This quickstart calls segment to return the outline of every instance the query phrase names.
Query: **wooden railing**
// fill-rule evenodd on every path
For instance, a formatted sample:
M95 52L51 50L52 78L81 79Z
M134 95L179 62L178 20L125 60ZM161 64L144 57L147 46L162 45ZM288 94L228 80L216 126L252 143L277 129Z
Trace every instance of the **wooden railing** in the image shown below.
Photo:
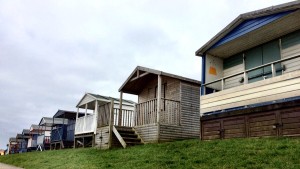
M204 94L206 94L205 89L206 86L220 82L221 82L221 90L224 90L225 82L226 78L227 79L241 75L243 75L243 79L242 80L244 84L247 84L248 82L248 73L260 69L267 67L271 67L270 75L271 73L273 78L274 76L275 78L277 70L276 70L275 66L276 64L291 60L295 59L300 57L300 55L296 55L296 56L289 57L272 62L255 67L250 69L233 74L219 79L215 80L214 81L203 84L202 83L202 87L204 87ZM284 70L284 68L280 68L280 70Z
M122 109L122 114L121 125L119 126L133 127L134 125L134 111L132 110ZM118 126L119 125L118 123L118 119L120 116L119 117L120 111L120 109L116 108L114 108L114 125Z
M156 123L157 121L157 99L153 99L148 101L140 103L136 105L135 124L136 126L149 124ZM180 102L175 100L168 99L162 98L161 100L160 123L165 124L170 124L179 125L180 123Z
M163 124L169 124L176 125L180 125L180 112L181 114L180 107L180 102L175 100L166 99L162 99L161 111L161 115L160 122Z
M135 123L135 126L150 124L158 122L157 121L157 99L153 99L151 100L137 104L136 105Z

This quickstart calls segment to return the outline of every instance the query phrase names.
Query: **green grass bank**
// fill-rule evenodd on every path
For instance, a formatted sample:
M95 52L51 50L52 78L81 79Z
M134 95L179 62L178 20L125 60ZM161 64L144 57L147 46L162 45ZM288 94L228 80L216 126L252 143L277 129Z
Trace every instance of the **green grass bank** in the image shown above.
M137 168L200 168L253 168L257 169L262 168L300 168L300 138L261 138L259 139L240 139L220 140L210 141L188 140L157 144L151 144L132 147L125 149L99 150L94 148L57 150L40 152L35 152L19 154L4 156L0 156L0 162L30 169L63 168L86 168L90 169L95 168L126 168L130 169Z

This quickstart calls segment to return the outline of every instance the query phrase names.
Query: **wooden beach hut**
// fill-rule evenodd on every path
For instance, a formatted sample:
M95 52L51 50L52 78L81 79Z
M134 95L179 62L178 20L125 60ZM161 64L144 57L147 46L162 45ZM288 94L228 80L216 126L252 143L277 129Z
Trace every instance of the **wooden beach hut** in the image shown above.
M19 145L17 140L16 137L10 137L9 139L8 150L8 154L15 154L19 153Z
M29 136L30 136L28 140L27 151L32 151L37 149L37 139L39 131L39 126L34 124L33 123L30 127L29 132Z
M51 139L51 134L52 126L63 125L69 124L67 119L59 118L44 117L40 120L37 141L38 150L42 151L44 150L48 150L50 149Z
M288 136L300 136L300 109L299 105L300 101L300 1L292 2L246 13L240 15L203 46L196 51L196 55L202 57L202 83L200 103L201 121L201 140L243 137Z
M135 112L133 118L133 127L145 143L160 142L176 140L180 139L197 138L200 133L200 122L199 108L200 86L200 81L168 73L161 71L139 66L137 66L119 89L120 95L120 99L122 99L124 93L133 94L138 96L138 102L135 106ZM119 120L124 114L119 114ZM124 107L119 107L121 111Z
M30 138L30 133L29 129L23 129L22 133L21 134L17 134L16 138L18 142L19 146L19 153L22 153L27 152L28 139Z
M74 143L74 138L75 128L76 118L77 112L74 111L58 110L52 119L53 119L52 127L51 132L51 149L56 149L69 148L73 147ZM78 117L82 117L85 113L79 113ZM57 120L57 119L61 119L62 120Z
M106 149L112 147L125 147L129 145L141 144L142 142L136 132L132 129L133 123L132 118L134 115L134 107L135 103L129 100L120 99L123 101L116 98L89 93L86 93L82 98L77 105L77 115L75 129L74 147L86 147L90 146L97 147L101 149ZM85 115L79 118L79 115L80 110L84 110ZM123 115L122 117L119 117L120 112L119 108L121 104L123 108L121 111Z

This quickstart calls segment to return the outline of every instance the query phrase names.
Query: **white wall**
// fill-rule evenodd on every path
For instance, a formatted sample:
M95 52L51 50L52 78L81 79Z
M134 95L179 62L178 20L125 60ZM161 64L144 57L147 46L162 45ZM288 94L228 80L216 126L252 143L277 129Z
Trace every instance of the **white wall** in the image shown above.
M221 78L223 77L223 60L219 58L210 55L206 55L206 61L205 65L206 67L205 82L208 83ZM221 82L220 82L206 86L217 90L221 90Z

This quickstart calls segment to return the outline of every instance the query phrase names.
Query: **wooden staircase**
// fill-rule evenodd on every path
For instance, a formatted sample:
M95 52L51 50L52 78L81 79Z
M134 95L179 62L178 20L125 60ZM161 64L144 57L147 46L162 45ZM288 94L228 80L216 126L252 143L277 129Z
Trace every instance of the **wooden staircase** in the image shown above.
M113 128L113 132L120 142L125 149L128 146L140 145L143 144L143 140L141 138L135 131L132 127L126 127L114 126Z

